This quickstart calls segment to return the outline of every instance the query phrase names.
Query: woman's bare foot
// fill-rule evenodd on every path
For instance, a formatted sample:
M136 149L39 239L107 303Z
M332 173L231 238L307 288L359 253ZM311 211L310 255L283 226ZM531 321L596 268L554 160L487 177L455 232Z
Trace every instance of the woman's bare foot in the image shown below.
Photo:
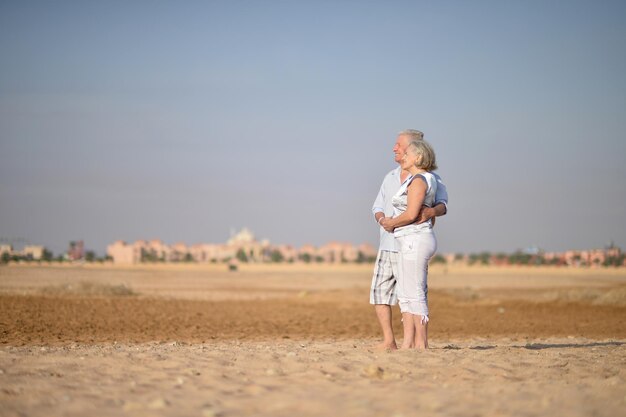
M397 345L395 341L391 342L383 342L375 346L375 349L381 351L389 351L396 350L398 349Z
M415 327L414 323L413 314L406 312L402 313L403 331L403 342L400 349L409 349L414 348L415 344Z
M414 347L419 350L424 350L428 349L428 322L427 317L416 315L414 317L415 330L414 343Z
M404 341L400 348L402 350L412 349L415 348L415 344L411 341L411 343L406 343L405 345Z

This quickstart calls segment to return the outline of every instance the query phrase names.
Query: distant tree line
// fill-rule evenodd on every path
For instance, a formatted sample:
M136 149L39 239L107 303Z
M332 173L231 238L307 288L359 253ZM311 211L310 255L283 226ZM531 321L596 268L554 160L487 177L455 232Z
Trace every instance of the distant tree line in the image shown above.
M264 254L264 257L273 263L280 263L284 262L291 263L295 261L292 257L287 259L278 249L273 249ZM325 262L324 257L318 255L314 256L308 253L302 253L304 254L299 254L297 260L307 263L321 263ZM376 257L374 256L368 256L359 250L355 263L371 263L375 261ZM251 255L247 254L243 249L239 249L236 254L236 259L240 262L245 263L249 262ZM340 262L345 263L348 262L343 256ZM334 262L334 259L330 260Z
M11 262L17 263L20 262L54 262L59 263L70 262L65 253L55 256L51 250L44 249L40 259L34 259L32 254L25 255L17 254L11 254L5 251L0 257L0 264L7 264ZM97 262L101 263L112 260L111 256L98 257L94 251L86 251L82 260L86 262Z
M562 257L555 257L547 258L542 254L531 254L521 251L517 251L511 254L501 253L493 253L486 251L478 253L472 253L466 256L459 253L455 255L454 259L455 263L467 259L467 265L538 265L536 266L547 265L564 266L568 264ZM626 254L622 253L617 256L607 256L602 263L597 259L591 262L594 266L616 267L623 266L626 258ZM447 264L447 259L441 255L435 255L431 261L434 264L438 263ZM574 260L578 266L591 266L579 255L575 255Z
M453 258L453 262L465 262L469 265L546 265L565 266L567 262L561 257L546 258L542 253L535 254L519 251L509 254L500 252L494 253L484 251L467 255L457 253ZM69 262L66 254L60 254L56 256L49 249L44 249L41 259L35 259L30 255L11 254L5 251L0 257L0 264L7 264L13 262ZM167 261L163 254L159 255L155 252L142 249L140 262L149 263L178 262L183 263L197 263L190 252L184 253L176 252ZM621 253L616 256L607 256L601 263L597 258L589 264L579 255L575 255L573 259L577 266L592 266L619 267L624 265L626 253ZM291 258L287 259L278 249L271 249L262 255L266 261L274 263L293 263L295 259ZM90 263L96 262L101 263L113 260L110 256L98 257L94 251L87 250L82 261ZM322 263L326 261L321 255L313 256L307 253L298 254L297 260L306 263ZM235 259L242 263L247 263L253 258L252 253L248 253L243 249L239 249L235 255ZM367 255L360 251L354 263L371 263L375 262L376 257ZM431 264L447 264L449 258L437 253L431 260ZM349 262L342 256L339 262L346 263ZM231 258L221 260L221 262L231 262ZM210 263L217 263L218 259L211 259ZM331 254L330 262L336 261Z

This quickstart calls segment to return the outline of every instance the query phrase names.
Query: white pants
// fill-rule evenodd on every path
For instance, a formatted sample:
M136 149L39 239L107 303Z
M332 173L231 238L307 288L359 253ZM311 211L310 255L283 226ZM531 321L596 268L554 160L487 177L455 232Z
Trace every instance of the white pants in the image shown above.
M428 322L428 314L429 316L427 297L428 289L427 283L428 261L435 253L437 246L436 238L431 228L419 232L396 238L399 245L399 274L397 291L398 295L399 305L402 313L408 312L409 313L422 316L422 323Z

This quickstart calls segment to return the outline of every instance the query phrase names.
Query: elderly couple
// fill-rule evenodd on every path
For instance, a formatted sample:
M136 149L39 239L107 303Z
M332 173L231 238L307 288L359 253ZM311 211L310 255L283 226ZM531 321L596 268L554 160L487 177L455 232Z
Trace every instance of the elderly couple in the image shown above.
M400 132L393 148L396 163L400 165L385 176L372 210L376 220L380 226L380 245L373 276L370 294L370 304L375 305L376 314L382 328L384 340L380 347L386 349L397 349L392 323L391 306L399 303L402 316L404 337L401 349L415 348L424 349L428 348L427 332L429 317L427 298L427 283L428 261L435 253L437 244L433 229L435 217L443 215L447 212L447 191L439 176L431 172L437 168L435 154L431 146L423 140L423 133L413 129Z

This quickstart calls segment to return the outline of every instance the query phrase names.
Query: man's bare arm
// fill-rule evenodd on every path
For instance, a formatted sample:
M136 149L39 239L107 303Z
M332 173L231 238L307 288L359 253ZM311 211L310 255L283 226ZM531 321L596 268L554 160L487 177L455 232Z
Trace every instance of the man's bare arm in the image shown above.
M434 223L434 218L442 216L447 213L447 209L445 203L439 203L432 207L422 206L422 208L415 223L415 224L419 224L427 221L432 218Z

